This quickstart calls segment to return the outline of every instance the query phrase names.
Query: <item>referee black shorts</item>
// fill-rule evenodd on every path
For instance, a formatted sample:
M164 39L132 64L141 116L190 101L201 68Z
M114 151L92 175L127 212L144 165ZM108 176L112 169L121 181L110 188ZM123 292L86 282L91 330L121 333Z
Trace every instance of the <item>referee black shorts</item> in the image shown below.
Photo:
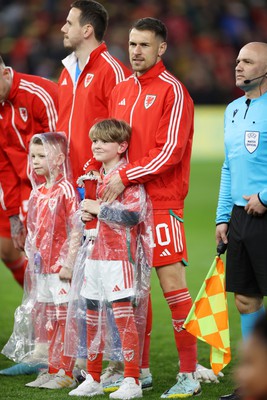
M255 217L247 214L243 207L234 206L231 218L228 241L229 240L226 259L226 290L237 294L267 296L267 212L262 216Z

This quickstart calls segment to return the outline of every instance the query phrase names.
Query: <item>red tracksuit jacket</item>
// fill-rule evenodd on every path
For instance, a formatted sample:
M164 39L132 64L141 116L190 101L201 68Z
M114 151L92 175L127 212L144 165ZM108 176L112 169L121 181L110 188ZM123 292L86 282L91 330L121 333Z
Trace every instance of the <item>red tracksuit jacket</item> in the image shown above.
M50 131L55 131L57 119L57 85L49 80L36 76L19 73L11 69L13 76L13 81L11 89L7 99L4 103L0 104L0 182L2 189L2 199L1 203L8 216L19 214L19 208L21 204L22 194L22 190L26 189L29 194L31 186L27 174L27 167L28 147L31 137L35 134Z
M84 173L82 167L92 156L91 145L91 141L88 136L91 126L99 120L108 117L108 104L111 92L115 85L123 80L130 75L130 71L119 61L108 53L106 45L103 43L92 52L86 65L79 77L75 86L75 75L77 59L73 53L63 60L64 67L59 80L59 102L60 106L59 110L58 131L64 131L67 135L69 139L70 153L70 157L72 164L74 178L75 180Z
M112 93L110 105L110 116L124 120L132 126L132 133L128 155L130 163L120 174L123 182L126 186L133 183L144 183L147 191L151 198L154 209L182 209L184 205L184 200L188 192L191 153L193 134L193 102L186 88L172 75L166 69L161 61L140 77L133 75L115 87Z

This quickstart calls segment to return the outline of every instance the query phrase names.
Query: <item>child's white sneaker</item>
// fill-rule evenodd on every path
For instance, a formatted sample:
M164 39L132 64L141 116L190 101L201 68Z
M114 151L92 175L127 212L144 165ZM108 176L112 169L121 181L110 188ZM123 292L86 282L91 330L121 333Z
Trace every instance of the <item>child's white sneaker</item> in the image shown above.
M138 385L135 379L130 377L126 377L123 381L120 386L119 389L109 395L110 399L120 399L127 400L135 398L141 398L142 396L142 392L141 383L140 381Z
M52 379L38 387L40 388L53 389L71 388L75 388L77 385L76 379L65 374L65 371L62 369L60 369L53 379Z
M102 384L94 380L92 376L90 374L86 374L86 372L82 370L81 373L85 379L78 387L70 392L69 393L70 396L85 396L92 397L96 395L100 395L104 394Z
M44 384L51 380L53 380L55 376L55 374L50 374L46 371L40 373L37 378L33 381L26 384L25 385L25 386L30 387L39 387Z

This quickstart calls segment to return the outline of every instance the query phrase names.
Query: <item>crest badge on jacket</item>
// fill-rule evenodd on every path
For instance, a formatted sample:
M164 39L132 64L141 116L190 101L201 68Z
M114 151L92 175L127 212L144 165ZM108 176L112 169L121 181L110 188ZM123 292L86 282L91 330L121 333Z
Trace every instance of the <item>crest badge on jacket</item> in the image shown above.
M84 86L87 87L89 86L93 79L94 78L94 74L88 73L85 78L84 82Z
M144 105L146 109L150 108L154 103L156 99L156 95L146 95L144 102Z
M23 121L26 122L28 118L28 112L26 108L22 107L20 107L19 110L20 115Z

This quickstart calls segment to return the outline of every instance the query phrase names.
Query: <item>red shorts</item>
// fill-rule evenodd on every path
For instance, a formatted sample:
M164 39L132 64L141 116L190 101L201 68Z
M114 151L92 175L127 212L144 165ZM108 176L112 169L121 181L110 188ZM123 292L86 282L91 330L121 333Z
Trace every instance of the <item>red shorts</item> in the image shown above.
M0 237L2 237L11 238L10 225L9 219L6 214L1 205L0 203ZM30 190L31 190L29 186L23 186L23 190L21 190L22 198L23 198L22 203L20 209L20 217L23 222L26 223L26 218L28 210L28 199L30 194Z
M153 210L154 220L154 241L153 264L154 267L158 267L173 264L181 261L185 266L188 263L187 252L183 220L183 210Z

